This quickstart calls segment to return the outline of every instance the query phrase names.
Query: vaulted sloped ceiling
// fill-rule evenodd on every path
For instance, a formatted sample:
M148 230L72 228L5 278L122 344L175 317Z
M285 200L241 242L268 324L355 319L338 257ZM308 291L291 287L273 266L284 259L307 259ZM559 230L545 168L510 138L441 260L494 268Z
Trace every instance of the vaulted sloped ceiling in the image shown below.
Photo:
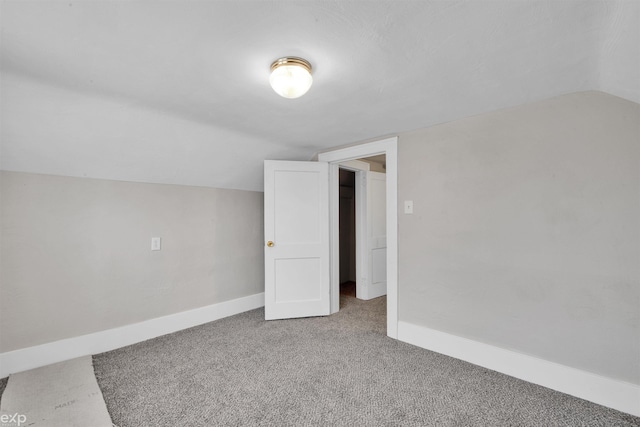
M261 190L263 159L309 159L318 150L388 135L575 91L602 90L640 103L640 2L632 1L236 1L17 1L1 2L1 168L7 170L136 181ZM284 55L303 56L314 65L314 85L306 96L293 100L277 97L268 84L269 64Z

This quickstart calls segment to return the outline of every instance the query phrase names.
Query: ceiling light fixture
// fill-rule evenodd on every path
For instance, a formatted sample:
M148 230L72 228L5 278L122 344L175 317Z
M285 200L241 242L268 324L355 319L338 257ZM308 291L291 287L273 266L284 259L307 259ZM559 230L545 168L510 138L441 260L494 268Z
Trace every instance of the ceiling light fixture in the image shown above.
M272 63L271 68L270 83L275 92L281 96L287 98L297 98L303 95L308 91L312 84L313 80L311 75L312 67L310 63L304 59L296 57L285 57L276 60Z

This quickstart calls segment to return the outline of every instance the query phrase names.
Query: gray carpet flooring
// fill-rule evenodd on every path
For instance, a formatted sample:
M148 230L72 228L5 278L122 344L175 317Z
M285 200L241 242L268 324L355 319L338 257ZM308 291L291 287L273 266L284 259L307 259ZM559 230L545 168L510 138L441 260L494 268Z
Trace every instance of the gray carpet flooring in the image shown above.
M94 356L94 369L113 421L118 427L166 426L640 426L640 418L635 417L458 360L385 337L385 297L366 302L342 296L343 309L329 317L265 322L262 308L113 351Z

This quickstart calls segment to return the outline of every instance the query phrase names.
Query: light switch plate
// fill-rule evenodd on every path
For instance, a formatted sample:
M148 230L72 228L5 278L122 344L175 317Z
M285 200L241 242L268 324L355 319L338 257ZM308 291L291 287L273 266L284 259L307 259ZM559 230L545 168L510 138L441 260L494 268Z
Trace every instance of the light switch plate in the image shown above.
M404 202L404 213L407 214L413 214L413 201L411 200L407 200L405 201Z
M161 238L159 237L152 237L151 240L151 250L154 251L160 251L161 249Z

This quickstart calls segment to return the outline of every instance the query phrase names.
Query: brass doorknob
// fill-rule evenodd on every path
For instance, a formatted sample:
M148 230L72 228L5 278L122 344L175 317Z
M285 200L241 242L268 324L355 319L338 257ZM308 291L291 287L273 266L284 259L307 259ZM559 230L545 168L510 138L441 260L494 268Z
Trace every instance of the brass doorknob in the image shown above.
M274 242L272 241L268 241L267 244L268 247L272 247L274 246Z

